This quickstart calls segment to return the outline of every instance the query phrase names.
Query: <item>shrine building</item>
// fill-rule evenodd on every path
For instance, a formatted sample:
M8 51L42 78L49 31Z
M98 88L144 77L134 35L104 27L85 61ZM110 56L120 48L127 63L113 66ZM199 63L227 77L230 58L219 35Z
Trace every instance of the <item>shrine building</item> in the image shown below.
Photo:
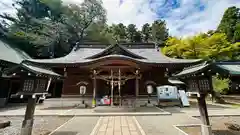
M50 67L57 73L64 75L65 77L61 91L62 97L75 97L80 95L80 87L84 86L86 90L86 96L84 96L94 100L106 95L113 97L114 104L120 104L122 100L130 97L137 98L143 97L147 95L146 86L149 84L155 86L169 84L168 79L168 74L189 65L201 62L199 59L176 59L167 57L161 53L161 48L156 46L154 43L128 43L109 45L89 42L82 45L78 48L74 48L69 54L63 57L52 59L30 59L22 61L25 63ZM152 95L156 95L156 90L154 90Z

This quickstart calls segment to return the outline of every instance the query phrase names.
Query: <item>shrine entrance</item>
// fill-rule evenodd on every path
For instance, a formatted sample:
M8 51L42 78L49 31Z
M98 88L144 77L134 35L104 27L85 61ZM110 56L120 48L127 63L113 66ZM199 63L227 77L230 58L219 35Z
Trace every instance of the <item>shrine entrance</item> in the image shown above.
M112 69L110 69L110 75L105 75L99 74L95 76L97 84L96 85L96 86L98 89L95 88L96 92L96 97L100 98L100 101L103 106L103 101L105 101L105 105L114 106L125 106L131 104L135 99L136 101L137 93L138 93L137 90L136 86L139 87L136 80L140 79L137 77L139 76L134 73L126 75L126 72L124 73L121 72L121 69L116 70Z
M119 106L123 106L133 104L136 100L138 96L139 90L139 79L141 78L140 74L139 69L136 68L132 66L124 64L119 64L119 61L118 64L114 63L113 63L106 65L102 65L94 69L92 79L93 77L93 107L97 106L96 101L97 103L100 99L100 105L99 102L98 105ZM106 100L105 104L102 102ZM98 99L98 100L98 101L95 100Z

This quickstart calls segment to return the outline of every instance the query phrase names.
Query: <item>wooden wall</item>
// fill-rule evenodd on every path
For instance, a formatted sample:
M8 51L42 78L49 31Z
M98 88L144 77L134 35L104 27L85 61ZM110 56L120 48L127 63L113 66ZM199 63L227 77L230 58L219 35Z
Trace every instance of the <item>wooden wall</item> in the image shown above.
M92 73L90 71L78 69L76 68L67 69L67 77L64 81L62 94L67 95L79 95L79 86L75 85L80 81L89 83L88 84L87 87L86 95L92 95L93 93L93 81L91 78ZM142 77L139 81L139 94L142 95L146 95L147 93L146 86L146 82L148 81L152 81L156 83L158 85L163 85L168 83L168 78L166 77L164 77L164 69L162 68L156 68L149 70L142 73ZM121 87L122 94L136 95L135 94L135 79L134 79L126 81L126 84ZM102 80L97 80L97 96L99 95L103 95L109 93L110 88L111 90L110 84L107 84L107 82ZM113 88L116 89L118 88Z

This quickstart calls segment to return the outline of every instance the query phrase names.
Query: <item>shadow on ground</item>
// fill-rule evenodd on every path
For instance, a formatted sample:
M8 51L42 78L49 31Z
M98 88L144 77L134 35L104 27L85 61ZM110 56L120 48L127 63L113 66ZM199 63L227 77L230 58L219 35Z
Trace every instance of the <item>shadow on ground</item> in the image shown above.
M0 108L0 112L8 111L11 110L15 110L27 108L26 107L27 104L25 103L10 103L5 106L6 107Z
M210 109L224 109L229 108L231 107L226 107L217 105L207 104L207 108ZM188 108L197 108L198 110L198 103L193 101L190 101L190 107Z
M79 132L66 131L57 131L52 134L50 135L77 135L78 133ZM47 135L47 134L46 133L46 135Z

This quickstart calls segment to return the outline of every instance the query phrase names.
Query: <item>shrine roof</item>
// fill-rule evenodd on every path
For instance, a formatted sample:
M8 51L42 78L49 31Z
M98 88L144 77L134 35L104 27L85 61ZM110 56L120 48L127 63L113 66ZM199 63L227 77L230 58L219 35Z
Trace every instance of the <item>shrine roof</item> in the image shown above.
M215 64L217 66L215 67L224 71L222 72L226 72L231 75L240 75L240 62L219 62Z
M77 64L92 62L103 59L110 58L124 58L132 60L137 62L150 63L160 63L158 64L165 63L192 63L199 62L202 60L200 59L177 59L168 57L161 53L161 52L160 48L156 48L154 45L150 44L139 45L139 48L137 48L137 44L132 45L126 44L121 45L115 44L117 45L112 45L105 48L102 48L104 47L100 45L93 47L92 47L88 45L83 45L78 49L74 49L67 55L63 57L51 59L31 59L26 61L35 63L56 64L72 64L79 63Z
M208 63L206 62L196 65L190 67L184 68L181 72L174 75L172 76L178 77L182 77L186 76L193 75L200 73L203 73L207 71L207 70L211 70L211 73L215 73L226 74L234 76L238 75L239 77L240 73L240 61L235 61L237 62L218 62Z
M210 64L206 62L203 62L203 63L192 66L185 68L180 72L172 76L178 77L182 77L184 76L193 75L199 73L201 73L207 70L210 66Z
M37 66L27 64L23 63L22 64L21 63L22 67L30 71L35 73L36 74L42 74L47 75L60 77L61 75L58 74L54 72L50 69L45 68Z
M28 64L24 63L22 63L16 66L11 68L4 71L4 74L7 75L7 76L16 72L22 72L22 70L28 72L32 73L36 75L52 76L55 77L60 77L62 76L54 72L50 69L38 66Z
M23 60L27 59L31 59L31 57L29 56L24 52L16 48L12 47L6 43L0 40L0 60L17 64L20 64Z

